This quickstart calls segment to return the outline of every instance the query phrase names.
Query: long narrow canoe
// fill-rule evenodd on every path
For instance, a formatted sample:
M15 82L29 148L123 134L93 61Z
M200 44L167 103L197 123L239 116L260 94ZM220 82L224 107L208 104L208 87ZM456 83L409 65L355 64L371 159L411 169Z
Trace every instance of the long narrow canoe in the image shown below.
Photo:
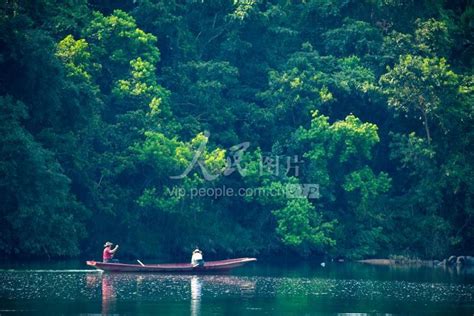
M195 267L189 263L163 264L149 264L145 265L118 263L107 263L92 261L86 261L87 265L91 266L99 270L115 272L154 272L158 273L175 272L200 273L213 272L225 272L243 265L249 262L252 262L258 260L255 258L238 258L236 259L232 259L217 261L209 261L205 262L204 266L199 266Z

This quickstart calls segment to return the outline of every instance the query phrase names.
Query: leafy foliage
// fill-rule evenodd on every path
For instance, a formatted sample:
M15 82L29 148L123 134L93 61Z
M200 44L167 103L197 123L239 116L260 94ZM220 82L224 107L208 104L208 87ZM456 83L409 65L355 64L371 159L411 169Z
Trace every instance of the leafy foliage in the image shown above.
M131 257L184 256L197 244L212 256L253 255L291 251L304 256L321 255L356 258L402 253L432 258L454 253L473 254L474 138L473 52L472 5L467 2L314 0L310 1L175 1L143 0L122 2L106 1L7 1L0 6L0 205L0 255L16 257L96 256L105 239L120 242L122 255ZM318 184L319 198L288 194L289 188L303 188ZM235 195L221 194L229 188Z

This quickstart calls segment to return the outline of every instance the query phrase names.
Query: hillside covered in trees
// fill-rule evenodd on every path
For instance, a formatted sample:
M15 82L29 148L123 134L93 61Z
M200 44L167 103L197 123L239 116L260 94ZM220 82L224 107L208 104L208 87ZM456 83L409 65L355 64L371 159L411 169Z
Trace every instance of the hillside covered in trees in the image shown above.
M450 254L474 254L474 79L473 74L474 8L471 1L356 0L135 0L131 1L91 0L3 0L0 4L0 257L67 257L99 253L106 239L121 244L121 256L157 257L186 255L195 244L214 256L257 255L285 252L303 255L327 255L351 259L400 254L436 259ZM286 194L217 196L208 194L218 188ZM318 198L286 191L316 183ZM206 194L192 197L199 189Z

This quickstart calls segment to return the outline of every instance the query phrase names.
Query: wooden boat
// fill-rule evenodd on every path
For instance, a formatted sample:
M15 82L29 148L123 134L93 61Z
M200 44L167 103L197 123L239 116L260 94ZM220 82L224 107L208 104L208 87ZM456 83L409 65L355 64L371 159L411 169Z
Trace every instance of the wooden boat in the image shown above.
M249 262L252 262L258 260L255 258L237 258L235 259L231 259L216 261L208 261L202 266L194 266L190 263L162 264L143 264L145 265L137 264L115 263L108 263L92 261L86 261L87 265L91 266L99 270L114 272L146 272L165 273L170 272L193 273L220 272L226 272L234 268L239 267Z

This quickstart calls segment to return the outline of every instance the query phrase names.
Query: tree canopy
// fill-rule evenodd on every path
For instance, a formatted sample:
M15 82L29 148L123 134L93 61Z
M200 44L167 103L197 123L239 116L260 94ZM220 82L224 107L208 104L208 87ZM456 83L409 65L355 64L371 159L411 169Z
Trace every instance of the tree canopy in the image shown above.
M352 259L397 254L436 258L454 253L474 254L474 141L473 7L470 1L333 1L224 0L182 1L140 0L128 1L84 0L39 1L8 0L0 4L0 222L0 255L11 257L67 257L98 254L106 239L120 243L122 256L158 257L186 255L196 244L211 256L256 255L289 252L304 256L325 255Z

